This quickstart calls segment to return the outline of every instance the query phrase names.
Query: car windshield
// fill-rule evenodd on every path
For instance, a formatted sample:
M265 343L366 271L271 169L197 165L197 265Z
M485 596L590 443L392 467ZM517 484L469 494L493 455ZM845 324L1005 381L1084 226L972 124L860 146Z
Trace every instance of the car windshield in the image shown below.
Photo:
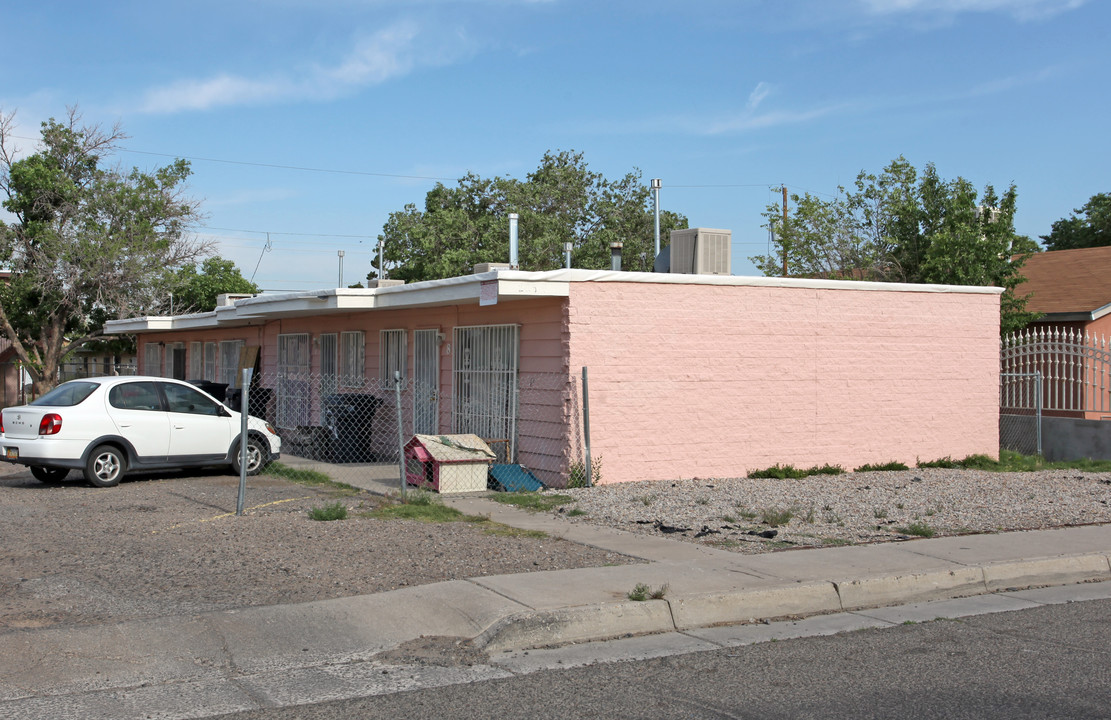
M79 381L72 381L60 385L28 404L35 406L47 406L64 407L78 405L93 393L100 386L96 383Z

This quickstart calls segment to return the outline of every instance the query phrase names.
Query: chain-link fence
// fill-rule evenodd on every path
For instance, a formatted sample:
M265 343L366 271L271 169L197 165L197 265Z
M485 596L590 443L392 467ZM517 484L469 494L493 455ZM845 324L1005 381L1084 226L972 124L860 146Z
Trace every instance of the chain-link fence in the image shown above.
M1000 393L1000 414L999 433L1001 450L1011 450L1027 455L1043 455L1042 432L1042 400L1043 396L1042 377L1041 372L1014 372L1001 374Z
M582 480L583 461L581 384L576 377L552 373L470 374L447 395L437 387L409 379L395 382L320 374L264 373L255 377L249 392L249 413L269 420L282 436L282 454L327 465L326 472L341 483L356 474L411 487L426 487L447 493L476 491L491 488L518 489L565 486ZM204 388L238 410L243 402L240 388Z
M73 362L63 363L59 368L59 383L75 379L113 375L132 376L137 374L137 367L135 363L113 363L92 361L94 362Z

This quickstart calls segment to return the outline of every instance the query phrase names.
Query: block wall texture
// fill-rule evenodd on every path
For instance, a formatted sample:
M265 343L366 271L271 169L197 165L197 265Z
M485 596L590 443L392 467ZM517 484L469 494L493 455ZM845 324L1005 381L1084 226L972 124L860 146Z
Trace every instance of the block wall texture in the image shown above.
M602 482L744 476L748 471L780 464L807 467L829 463L852 469L866 463L904 462L998 452L999 295L993 294L744 286L588 283L573 283L568 309L571 369L588 366L592 455L602 458Z

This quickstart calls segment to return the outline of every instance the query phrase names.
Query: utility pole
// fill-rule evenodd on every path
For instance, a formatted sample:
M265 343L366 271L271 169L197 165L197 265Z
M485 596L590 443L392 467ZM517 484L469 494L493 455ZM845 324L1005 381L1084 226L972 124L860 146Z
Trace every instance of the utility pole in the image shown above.
M788 258L786 236L787 238L786 227L788 216L788 192L785 184L781 187L782 193L783 227L781 233L781 242L783 257L783 262L782 277L788 277Z

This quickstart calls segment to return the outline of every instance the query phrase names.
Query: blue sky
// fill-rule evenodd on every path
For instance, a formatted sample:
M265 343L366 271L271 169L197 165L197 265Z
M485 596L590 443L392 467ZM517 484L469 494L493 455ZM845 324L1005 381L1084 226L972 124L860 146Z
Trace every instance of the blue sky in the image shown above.
M449 184L465 173L525 177L548 150L580 150L592 169L614 179L634 169L662 179L661 206L686 214L692 225L733 230L735 274L757 274L748 258L768 249L761 212L784 183L791 192L834 193L863 169L873 173L901 154L918 168L933 161L943 177L1018 188L1017 231L1036 238L1095 193L1111 191L1109 3L1098 0L645 0L228 0L81 2L8 3L2 14L5 40L0 46L0 109L17 112L19 135L35 138L39 122L77 103L87 122L121 123L128 134L119 162L149 169L180 156L192 159L191 195L202 200L206 218L197 232L217 240L218 250L267 291L330 288L338 282L337 250L344 250L344 284L365 279L380 228L390 212L422 200L437 178Z

